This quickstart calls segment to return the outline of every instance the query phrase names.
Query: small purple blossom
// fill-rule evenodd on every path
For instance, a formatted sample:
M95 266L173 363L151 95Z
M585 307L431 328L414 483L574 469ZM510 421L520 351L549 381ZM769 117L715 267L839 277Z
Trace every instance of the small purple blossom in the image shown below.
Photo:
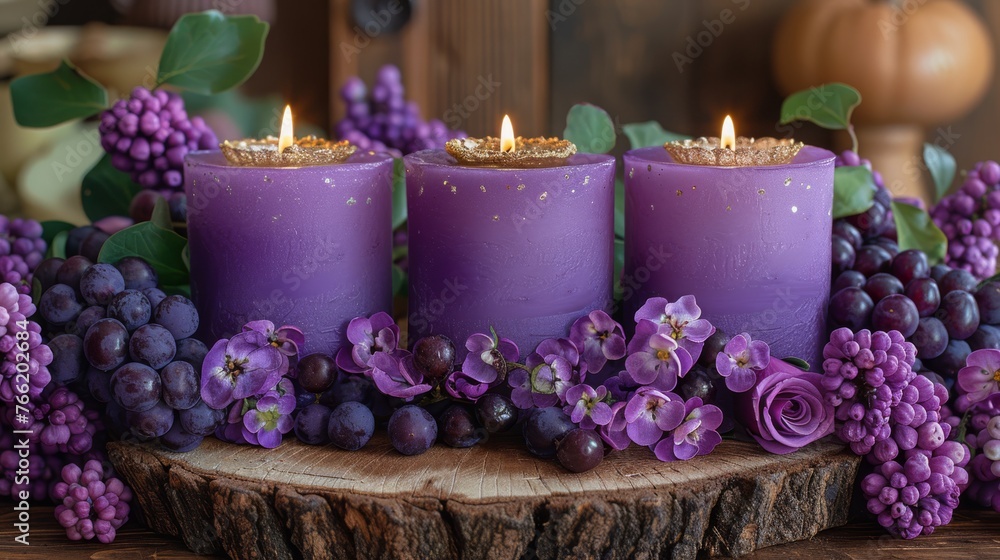
M595 310L574 322L571 328L569 340L573 342L578 349L589 373L598 373L609 360L618 360L626 355L626 344L623 328L606 313L600 310Z
M611 407L606 401L609 391L602 385L594 388L586 384L580 384L569 388L566 392L566 405L563 411L570 415L571 420L585 429L591 429L609 424L612 420L613 414Z
M445 389L448 394L455 399L464 400L475 402L490 389L490 384L480 382L472 378L460 371L455 371L446 378L444 384Z
M348 325L346 333L349 344L341 347L336 356L336 363L339 368L344 371L357 374L368 373L372 366L371 361L373 356L378 352L391 352L397 349L399 338L399 328L388 314L383 312L378 312L369 318L359 317L352 319Z
M232 338L219 340L209 351L202 366L201 387L201 395L206 404L217 409L222 409L237 400L261 393L278 382L281 376L280 369L283 363L283 357L276 347L272 346L264 335L255 331L247 331L236 335Z
M735 393L741 393L751 389L756 382L757 372L766 368L770 360L770 353L768 345L764 342L759 340L752 340L749 334L743 333L733 337L726 345L723 352L719 353L716 359L716 368L720 376L725 378L727 387Z
M629 345L629 355L625 363L628 375L637 385L650 385L665 391L671 390L676 386L678 378L687 374L694 362L689 352L683 348L679 347L678 342L669 335L655 330L654 324L648 321L643 321L637 327L636 333Z
M642 387L629 400L624 410L624 416L627 423L626 431L630 439L637 444L647 446L655 444L661 439L664 433L672 430L682 423L685 416L685 406L683 400L678 396L672 393L660 391L650 387Z
M662 461L687 460L699 455L704 455L710 453L723 440L717 430L722 423L723 417L722 411L716 406L709 404L705 405L700 397L693 397L684 404L684 410L685 414L682 422L674 430L655 445L654 452L658 459Z
M985 348L974 351L968 356L965 367L959 370L957 377L957 381L960 388L967 392L969 403L975 403L986 400L992 394L1000 391L1000 350L991 348Z
M632 443L627 433L627 422L625 418L625 409L628 404L624 401L619 401L611 405L612 419L608 424L599 427L598 431L605 443L614 449L619 451L627 448Z
M532 359L538 356L534 353L529 359L526 364L529 369L516 369L508 375L508 383L512 390L511 398L514 404L523 410L534 407L541 408L556 406L562 401L568 389L572 386L573 378L573 367L567 359L557 354L549 354L543 358Z
M242 418L244 436L248 442L257 444L266 448L274 448L281 444L282 435L288 433L293 428L294 424L292 417L296 402L294 393L280 394L279 390L272 390L256 400L252 408L246 411Z
M380 392L386 395L403 399L408 401L431 390L431 385L424 383L424 377L415 366L412 354L403 350L398 350L392 353L378 352L371 359L372 366L371 375L373 381Z
M296 356L305 343L305 338L303 332L297 327L286 325L276 329L272 321L264 320L259 320L247 323L242 330L247 331L256 331L266 336L269 342L278 349L281 353L287 357Z
M509 339L497 337L495 331L492 336L480 333L473 334L466 340L466 348L468 352L462 365L462 372L468 377L476 381L489 384L494 382L502 372L506 374L506 363L515 362L519 359L519 350L515 343Z
M678 342L678 345L689 353L695 362L700 356L704 343L717 329L706 319L701 319L701 310L693 295L686 295L673 302L669 302L665 298L659 297L650 298L636 313L634 317L636 322L648 321L656 325L658 332L666 334Z

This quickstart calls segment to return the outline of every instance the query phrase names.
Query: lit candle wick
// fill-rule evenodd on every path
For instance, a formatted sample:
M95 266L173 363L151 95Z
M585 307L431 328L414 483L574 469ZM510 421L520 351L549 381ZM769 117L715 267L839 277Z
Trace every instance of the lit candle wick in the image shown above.
M727 148L731 150L735 150L736 137L734 129L734 124L732 119L728 114L724 121L720 138L720 148Z
M283 153L285 149L293 145L294 141L292 116L290 106L286 105L282 119L279 139L278 144L278 149L279 153Z
M516 141L513 131L512 124L508 115L505 115L502 122L500 138L500 152L514 152L516 148Z

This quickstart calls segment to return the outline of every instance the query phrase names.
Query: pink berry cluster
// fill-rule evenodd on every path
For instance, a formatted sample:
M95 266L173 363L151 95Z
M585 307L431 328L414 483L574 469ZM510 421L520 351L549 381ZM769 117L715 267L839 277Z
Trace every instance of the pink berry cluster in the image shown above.
M90 460L82 468L74 464L64 466L61 473L63 481L56 484L53 490L53 497L61 502L55 509L56 519L66 529L67 535L71 540L90 540L96 538L103 543L110 543L115 539L116 531L128 520L129 504L133 494L120 480L105 473L101 463L95 460Z
M947 237L949 242L946 264L969 271L980 279L992 276L996 271L998 248L996 243L1000 238L1000 164L994 161L985 161L977 164L966 176L961 188L956 192L941 199L931 210L933 220Z

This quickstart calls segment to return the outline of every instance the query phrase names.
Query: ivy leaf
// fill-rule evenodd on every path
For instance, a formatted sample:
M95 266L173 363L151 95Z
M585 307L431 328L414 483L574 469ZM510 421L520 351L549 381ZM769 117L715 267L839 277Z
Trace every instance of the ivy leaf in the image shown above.
M66 244L68 236L70 230L64 230L57 233L48 247L46 254L46 258L66 258Z
M807 372L810 370L810 364L806 361L800 358L796 357L788 357L783 359L783 361L795 367Z
M184 248L181 254L181 257L186 269L190 272L191 267L190 260L190 246L188 242L184 247Z
M89 117L106 108L108 103L108 93L102 86L82 73L68 61L64 60L57 69L51 72L24 76L13 80L10 86L14 115L18 124L25 127L49 127L71 120Z
M923 155L924 161L932 177L935 187L935 202L940 201L950 187L953 181L957 171L957 164L954 156L942 148L930 143L924 143Z
M615 185L614 220L614 232L616 237L624 240L625 234L625 218L624 214L625 194L624 182L621 178L616 178Z
M404 161L400 158L395 158L393 165L393 181L392 204L392 226L394 230L402 225L407 220L406 189L406 182Z
M210 10L205 12L188 14L180 18L170 32L159 62L157 85L170 84L182 89L204 94L218 93L238 86L251 76L260 63L269 26L254 16L227 16L216 10Z
M580 152L601 154L609 152L614 148L616 141L616 135L613 122L607 112L599 107L589 104L576 104L568 111L566 128L563 133L563 138L572 142L576 145Z
M876 187L872 172L863 166L843 166L835 169L834 188L833 218L836 219L859 214L866 211L873 206Z
M47 246L51 246L56 235L61 232L74 229L76 226L67 222L55 220L41 222L42 230L42 239L46 242Z
M83 210L92 223L109 216L129 216L129 207L134 196L142 190L141 186L131 180L129 174L112 167L110 156L105 154L83 178L81 188L81 195Z
M824 128L836 130L844 130L850 127L851 112L861 103L861 95L854 87L841 83L829 83L794 93L784 100L781 109L780 124L786 124L793 121L802 120L812 122Z
M144 222L129 227L114 234L105 243L99 255L99 262L114 263L125 257L136 256L143 258L156 270L162 284L168 286L182 286L189 283L189 273L183 259L183 253L187 240L172 230L163 228L152 222Z
M926 211L913 205L901 202L893 201L891 205L894 219L896 223L898 244L901 251L916 249L925 252L931 265L941 262L947 252L947 237L934 223Z
M646 121L646 122L626 124L622 126L625 135L629 140L631 149L655 146L661 146L669 142L687 139L691 137L664 130L658 122L654 121Z

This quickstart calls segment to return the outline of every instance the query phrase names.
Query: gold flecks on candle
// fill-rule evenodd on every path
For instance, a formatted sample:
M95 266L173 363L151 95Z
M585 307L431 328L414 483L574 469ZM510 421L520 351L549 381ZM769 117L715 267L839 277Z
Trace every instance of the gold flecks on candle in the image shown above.
M727 205L726 210L727 211L731 211L731 206Z
M372 201L372 199L371 197L367 197L366 203L367 205L371 205Z
M481 192L486 193L487 191L485 185L480 185L480 188Z
M463 138L448 140L444 149L461 164L504 167L541 167L562 165L566 159L576 153L576 146L567 140L541 137L533 138L517 137L515 143L516 148L509 151L502 151L500 138L488 136L484 138Z
M786 186L790 186L792 179L789 177L785 179L784 184Z
M762 188L758 190L758 194L760 195L764 195L765 193L765 189Z
M424 187L425 186L421 185L418 192L418 196L422 196L424 193Z
M511 185L506 185L506 190L511 190Z
M575 189L571 189L571 193L574 194L575 194L576 190Z
M583 185L587 185L589 183L590 177L589 175L584 177Z
M279 139L269 135L264 140L250 139L221 142L220 148L230 164L249 167L278 167L320 165L345 162L358 148L347 141L330 141L312 136L296 139L293 144L283 150L279 150Z
M499 215L494 215L492 218L494 222L499 221L500 218Z
M807 185L806 188L808 190L810 190L812 188L811 185Z
M219 177L215 175L213 175L213 180L217 183L221 183L221 181Z
M197 187L198 184L197 179L192 179L192 185L193 187Z
M332 183L332 179L328 177L323 179L325 184L330 184Z
M539 196L539 200L543 201L547 199L548 195L547 191L545 191Z
M279 214L274 216L273 215L272 219L275 223L276 222L281 218L281 214Z
M668 142L663 146L676 162L686 164L716 166L764 166L782 164L790 162L805 144L789 139L777 139L768 137L756 139L741 136L736 139L735 148L722 148L718 137L705 137Z
M265 175L263 178L263 180L265 183L269 183L273 182L273 178L272 180L269 176Z
M450 190L452 194L457 194L457 186L453 185L450 188Z
M682 190L678 189L676 191L676 195L679 196L683 195L682 194Z
M797 206L792 206L791 210L792 210L793 213L797 213L798 211L798 210Z
M696 190L696 186L692 186L691 188L693 191Z
M526 187L526 185L524 184L521 184L517 185L517 190L519 191L523 191Z
M652 203L650 206L651 211L654 211L655 209L654 205Z
M633 178L634 176L634 168L631 168L629 172L629 178Z
M355 198L354 197L350 197L347 201L347 205L352 206L356 204L357 202Z
M565 174L563 178L568 180L570 177L570 175L569 174Z
M449 180L444 180L443 183L443 185L447 185L449 184L448 181Z
M232 194L233 190L231 185L227 185L226 188L227 195L228 194Z

